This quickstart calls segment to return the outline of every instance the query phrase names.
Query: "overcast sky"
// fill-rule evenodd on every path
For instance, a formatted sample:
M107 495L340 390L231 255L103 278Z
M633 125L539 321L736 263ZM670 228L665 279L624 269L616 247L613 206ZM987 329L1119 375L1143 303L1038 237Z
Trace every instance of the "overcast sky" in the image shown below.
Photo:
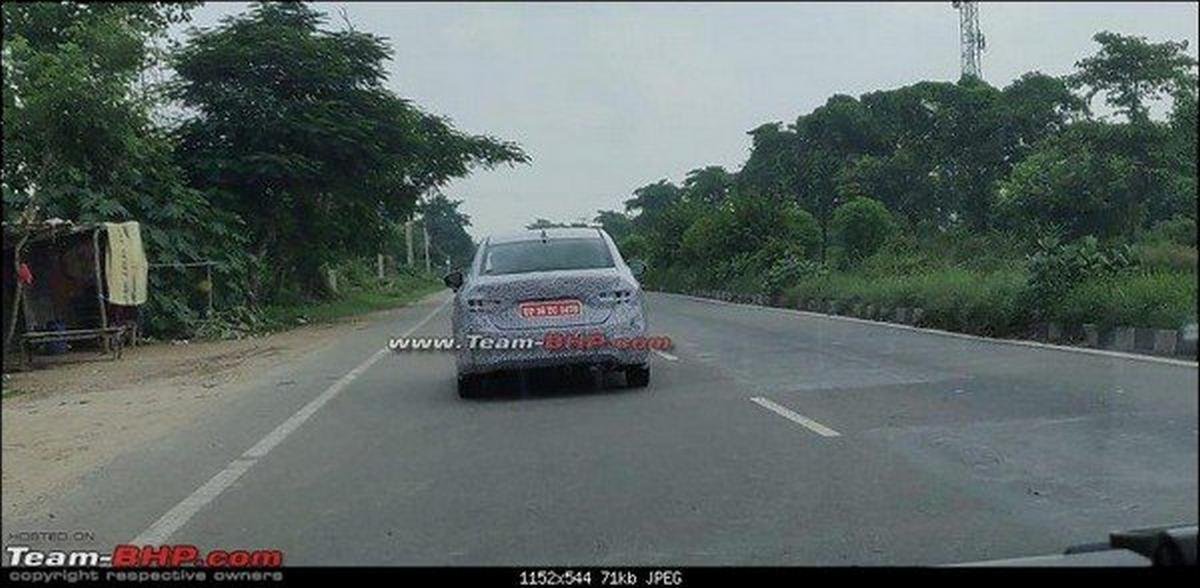
M315 3L333 16L328 26L343 27L339 11L343 7L356 28L389 38L396 55L389 65L391 89L431 111L450 117L460 129L518 141L533 157L532 165L479 172L444 189L448 196L462 200L473 221L472 235L519 229L537 216L566 221L592 217L597 209L618 209L634 188L664 178L677 182L691 169L715 163L736 171L748 154L748 130L768 121L792 121L838 92L853 95L928 80L956 80L959 73L958 18L950 3L692 4L454 4L352 3ZM983 57L983 78L999 87L1031 69L1055 75L1068 73L1076 61L1096 50L1090 36L1101 30L1146 36L1153 40L1187 40L1194 56L1198 47L1196 3L981 3L979 11L988 48ZM222 16L245 10L243 3L210 3L195 11L192 25L211 26Z

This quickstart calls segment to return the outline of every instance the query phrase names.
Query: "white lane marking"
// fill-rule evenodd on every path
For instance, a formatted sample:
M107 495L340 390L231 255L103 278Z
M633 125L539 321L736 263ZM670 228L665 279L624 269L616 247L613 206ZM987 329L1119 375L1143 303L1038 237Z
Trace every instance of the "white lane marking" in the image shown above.
M691 295L665 292L654 293L685 298L700 302L731 306L738 306L786 313L809 317L848 322L977 341L992 343L1110 357L1194 368L1200 367L1200 362L1109 350L1086 348L1014 339L993 338L924 327L872 320L794 309L739 303L706 298Z
M797 423L822 436L829 437L835 437L840 436L840 433L822 424L797 413L764 397L751 397L751 401L787 419Z
M657 350L651 350L656 354L665 359L671 361L678 361L678 357L672 354L663 351Z
M300 409L240 456L168 511L129 543L136 545L160 545L190 520L193 516L227 489L263 457L296 430L315 413L387 353L389 350L386 346L373 354ZM423 326L444 309L453 298L449 298L398 337L407 337Z

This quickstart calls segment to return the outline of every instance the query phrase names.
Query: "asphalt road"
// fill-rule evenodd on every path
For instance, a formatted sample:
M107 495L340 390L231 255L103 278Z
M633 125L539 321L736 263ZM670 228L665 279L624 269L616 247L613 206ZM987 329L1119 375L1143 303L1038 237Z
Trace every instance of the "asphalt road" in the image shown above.
M1197 367L960 338L779 310L652 293L647 307L652 330L677 342L669 356L653 356L651 387L628 391L612 381L539 375L493 382L493 398L467 402L456 397L452 356L435 352L397 354L379 351L392 334L448 334L449 313L444 292L360 331L322 352L261 375L259 387L195 425L151 446L136 448L90 476L52 508L54 519L5 522L5 529L89 529L100 548L135 538L211 548L282 548L288 564L419 565L639 564L746 565L942 564L1055 553L1072 544L1103 541L1111 530L1197 520Z

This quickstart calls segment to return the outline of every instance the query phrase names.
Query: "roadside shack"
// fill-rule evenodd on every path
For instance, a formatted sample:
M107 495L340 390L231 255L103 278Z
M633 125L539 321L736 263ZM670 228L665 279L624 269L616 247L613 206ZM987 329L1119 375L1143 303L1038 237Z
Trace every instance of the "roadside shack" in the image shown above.
M4 334L9 333L12 320L17 321L13 343L19 343L26 362L31 361L35 349L52 354L65 352L71 342L95 341L100 348L118 358L125 340L136 341L140 306L147 300L147 265L138 222L78 224L60 219L50 219L32 227L3 223L3 307ZM14 258L17 244L25 233L29 233L18 260Z

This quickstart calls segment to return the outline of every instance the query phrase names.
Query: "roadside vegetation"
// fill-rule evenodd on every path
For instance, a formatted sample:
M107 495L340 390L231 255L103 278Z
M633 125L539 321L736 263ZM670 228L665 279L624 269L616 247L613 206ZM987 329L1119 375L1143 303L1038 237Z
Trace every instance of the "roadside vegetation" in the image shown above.
M191 28L178 43L166 38L169 26L186 22L197 3L5 3L3 7L3 220L21 225L55 217L80 222L139 220L150 263L216 261L211 283L184 269L152 269L149 302L142 309L147 335L163 338L221 334L244 327L285 324L304 317L317 319L388 306L428 290L433 277L405 269L380 285L354 279L350 268L372 264L379 253L405 258L404 223L419 214L431 236L433 267L470 257L474 245L463 228L471 221L438 188L478 170L530 161L519 145L497 138L458 131L446 117L429 112L391 90L385 72L393 49L387 41L300 3L257 3L209 28ZM213 290L217 317L204 317L204 306L195 304L197 290ZM328 288L329 272L341 268L345 288Z
M387 309L411 303L426 295L445 288L440 279L423 271L401 268L397 275L378 278L365 262L353 261L340 266L345 269L351 268L355 271L339 272L339 290L337 294L323 301L276 304L265 309L265 319L273 325L281 327L298 324L328 321L364 313Z
M626 257L648 260L647 286L670 291L717 290L782 297L789 306L814 299L841 307L923 308L922 325L997 336L1021 335L1040 322L1174 328L1196 321L1197 293L1196 179L1197 67L1185 43L1159 42L1102 31L1094 37L1099 51L1080 61L1072 74L1058 78L1031 71L1001 89L969 76L955 83L929 81L855 97L840 95L789 123L769 122L750 131L750 156L738 171L711 165L693 170L678 184L664 179L635 189L622 211L600 211L595 220L616 237ZM557 224L540 218L539 227Z

